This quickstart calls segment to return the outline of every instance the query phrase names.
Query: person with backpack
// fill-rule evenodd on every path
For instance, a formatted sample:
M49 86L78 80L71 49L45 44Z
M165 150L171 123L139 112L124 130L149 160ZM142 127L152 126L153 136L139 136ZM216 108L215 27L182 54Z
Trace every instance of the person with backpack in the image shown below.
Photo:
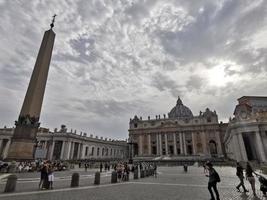
M216 200L220 200L219 193L217 187L217 183L220 182L220 178L218 173L217 172L213 167L212 163L208 162L206 165L209 172L209 173L210 174L205 176L209 177L208 188L209 191L211 196L211 200L215 200L214 195L212 189L214 190L216 196Z
M248 192L249 191L245 188L244 181L243 168L239 162L237 162L236 171L236 176L239 178L240 182L236 187L236 190L237 188L238 192L242 192L240 190L241 185L242 187L244 191L244 192Z
M246 171L246 178L250 184L251 186L251 188L253 192L254 197L257 197L255 186L255 179L253 175L254 173L255 175L255 173L250 164L248 163L250 162L247 162Z

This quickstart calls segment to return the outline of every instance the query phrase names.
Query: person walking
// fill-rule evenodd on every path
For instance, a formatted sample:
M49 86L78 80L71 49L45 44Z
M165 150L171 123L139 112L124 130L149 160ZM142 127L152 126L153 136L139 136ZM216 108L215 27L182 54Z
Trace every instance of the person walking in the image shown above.
M250 162L247 162L246 169L246 178L249 182L251 186L253 193L254 196L257 197L255 187L255 179L253 175L254 172L250 164L248 163Z
M41 189L41 187L44 188L43 185L44 187L44 182L46 177L47 171L46 165L43 165L40 171L41 175L39 185L39 189Z
M157 178L157 164L155 162L153 168L154 177Z
M100 173L101 173L103 168L103 164L101 162L100 164Z
M244 192L248 192L249 191L245 188L244 181L243 168L239 162L237 162L236 171L236 176L239 178L240 182L236 187L236 190L237 188L238 192L242 192L240 190L241 185L242 187L244 191Z
M50 165L48 169L48 177L49 185L49 189L53 189L54 175L54 170L52 165Z
M220 200L219 193L217 187L217 183L220 182L220 178L218 173L217 172L213 167L212 163L208 162L206 165L209 172L209 173L210 174L205 176L209 177L208 187L209 193L210 191L211 199L209 200L215 200L215 199L212 189L214 190L216 196L216 200Z

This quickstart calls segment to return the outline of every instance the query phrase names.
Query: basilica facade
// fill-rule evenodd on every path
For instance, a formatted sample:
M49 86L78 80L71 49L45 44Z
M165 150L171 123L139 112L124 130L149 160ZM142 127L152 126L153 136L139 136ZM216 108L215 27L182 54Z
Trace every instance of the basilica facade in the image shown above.
M210 156L224 157L224 148L222 143L227 124L218 122L218 117L216 111L212 111L207 108L204 112L200 112L198 116L194 116L191 110L183 104L182 100L179 97L176 104L168 114L163 116L158 115L153 119L149 117L145 120L140 117L135 116L133 119L130 119L129 128L129 140L132 147L130 150L133 157L150 157L169 156L167 157L195 156L212 157Z
M68 130L65 125L62 125L60 129L55 129L53 132L46 128L39 128L37 133L36 148L35 146L34 158L37 159L60 160L72 160L95 159L104 159L108 160L117 159L124 159L128 157L128 146L127 141L118 140L114 140L96 136L90 135L89 136L85 133L78 133L72 130ZM13 134L14 134L14 128L2 128L0 131L0 160L7 158Z

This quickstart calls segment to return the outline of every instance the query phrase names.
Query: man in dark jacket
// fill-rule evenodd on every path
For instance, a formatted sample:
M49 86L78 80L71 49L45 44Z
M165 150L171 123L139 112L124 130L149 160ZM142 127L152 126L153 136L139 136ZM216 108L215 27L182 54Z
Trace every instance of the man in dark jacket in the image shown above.
M245 188L244 181L243 169L239 162L237 162L236 170L236 174L240 181L240 183L236 186L236 190L237 188L238 192L242 192L240 190L241 185L242 187L244 191L244 192L248 192L249 191Z
M220 178L218 174L215 169L214 169L212 164L209 161L206 165L209 171L209 175L206 175L209 177L208 188L209 191L211 196L211 200L215 200L214 195L212 189L214 190L216 196L216 200L220 200L219 193L217 189L217 183L220 182Z

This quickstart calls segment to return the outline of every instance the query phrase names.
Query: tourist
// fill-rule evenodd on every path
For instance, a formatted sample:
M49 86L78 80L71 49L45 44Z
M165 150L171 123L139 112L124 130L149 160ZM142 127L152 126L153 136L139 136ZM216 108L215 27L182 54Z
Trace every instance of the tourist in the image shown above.
M85 168L86 173L87 172L88 164L86 163L84 164Z
M22 163L20 163L18 167L19 171L19 173L21 173L23 168Z
M216 196L216 200L220 200L219 193L217 187L217 183L220 182L220 178L218 174L214 168L213 167L212 163L208 162L206 165L208 169L209 173L210 174L205 176L209 177L208 188L209 191L211 196L211 200L215 200L214 195L212 189L214 190Z
M52 189L53 189L54 175L54 170L52 165L50 165L48 169L48 174L49 188Z
M252 192L253 190L253 194L256 198L257 194L256 196L255 183L255 179L253 175L254 172L250 164L247 162L246 171L246 178L249 182L251 186Z
M241 185L242 187L244 191L244 192L248 192L249 191L245 188L244 181L243 169L240 163L238 162L237 161L236 172L236 176L239 178L240 182L236 187L236 190L237 188L238 192L242 192L240 190Z
M157 165L158 164L154 163L153 170L154 177L157 178Z
M103 164L101 162L100 164L100 173L101 173L103 168Z
M39 190L42 186L42 189L48 189L49 185L48 180L48 171L47 166L45 163L41 169L41 178L39 184Z

